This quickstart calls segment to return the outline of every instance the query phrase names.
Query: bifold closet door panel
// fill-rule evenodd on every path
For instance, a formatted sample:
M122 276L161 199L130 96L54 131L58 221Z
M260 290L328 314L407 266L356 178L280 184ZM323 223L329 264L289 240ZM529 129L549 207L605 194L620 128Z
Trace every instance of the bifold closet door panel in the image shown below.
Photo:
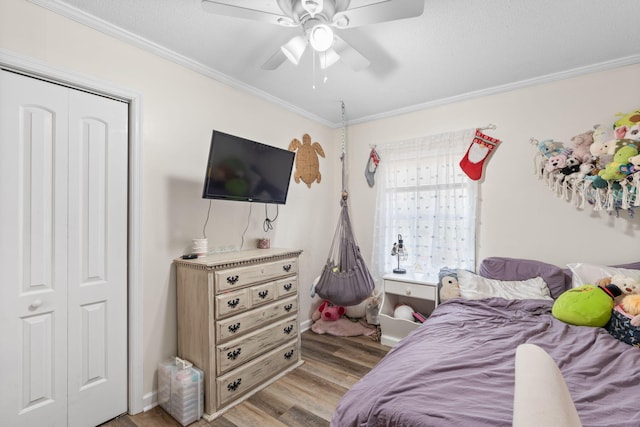
M127 258L128 104L75 90L69 90L69 229L69 291L68 295L69 339L69 372L68 385L70 426L96 425L127 411Z
M0 71L0 215L0 340L3 350L0 354L0 362L5 373L0 393L0 410L3 424L15 426L67 425L67 252L67 221L68 89L5 71Z

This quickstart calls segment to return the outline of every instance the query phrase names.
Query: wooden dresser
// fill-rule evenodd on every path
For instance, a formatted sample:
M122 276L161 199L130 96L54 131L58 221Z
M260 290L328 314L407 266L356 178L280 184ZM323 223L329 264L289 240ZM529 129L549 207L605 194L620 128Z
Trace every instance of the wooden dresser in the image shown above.
M204 419L212 420L228 409L300 365L300 338L298 318L298 256L302 251L272 248L214 254L193 260L176 259L177 291L178 356L191 362L204 372L205 394Z

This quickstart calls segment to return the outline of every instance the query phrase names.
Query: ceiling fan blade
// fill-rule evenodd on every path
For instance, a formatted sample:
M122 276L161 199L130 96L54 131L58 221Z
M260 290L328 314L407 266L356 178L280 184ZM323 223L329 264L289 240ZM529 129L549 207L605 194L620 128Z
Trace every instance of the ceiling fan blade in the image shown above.
M366 68L370 65L370 61L353 47L336 35L333 48L343 62L355 71L360 71Z
M232 5L225 2L220 2L213 0L201 0L202 8L207 12L219 15L244 19L280 25L287 26L291 26L296 25L290 17L283 15L281 10L277 7L270 9L255 9L238 5Z
M294 16L293 7L293 1L291 0L277 0L277 4L280 9L284 14L285 15L289 17L293 17Z
M275 70L287 59L285 55L282 50L283 49L278 48L271 56L261 67L264 70Z
M420 16L424 11L425 0L385 0L377 3L351 8L345 11L336 13L333 19L334 24L341 28L349 28L378 23Z

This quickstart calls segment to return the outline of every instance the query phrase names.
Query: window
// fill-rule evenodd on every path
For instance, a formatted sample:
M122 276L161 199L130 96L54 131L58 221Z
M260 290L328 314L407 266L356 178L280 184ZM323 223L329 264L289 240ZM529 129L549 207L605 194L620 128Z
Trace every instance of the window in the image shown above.
M425 274L427 279L437 281L440 267L475 269L475 237L477 182L470 180L458 165L473 140L475 128L463 131L446 133L386 144L376 147L382 159L376 175L377 196L374 229L372 273L378 277L391 272L398 264L397 257L391 255L392 245L402 236L407 253L407 259L400 262L400 266L410 272Z

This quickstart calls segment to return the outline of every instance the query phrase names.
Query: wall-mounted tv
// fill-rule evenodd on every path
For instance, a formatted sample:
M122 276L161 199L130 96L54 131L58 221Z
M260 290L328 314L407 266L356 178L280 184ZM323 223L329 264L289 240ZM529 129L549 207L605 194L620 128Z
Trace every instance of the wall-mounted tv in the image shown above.
M217 199L282 204L286 202L295 153L215 130L213 129L202 197L206 199Z

